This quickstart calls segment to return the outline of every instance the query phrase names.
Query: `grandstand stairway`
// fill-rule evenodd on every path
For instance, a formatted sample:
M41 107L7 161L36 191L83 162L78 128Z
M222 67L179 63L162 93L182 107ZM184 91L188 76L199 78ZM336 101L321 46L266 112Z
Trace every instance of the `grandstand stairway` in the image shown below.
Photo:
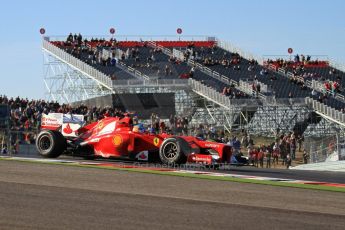
M315 125L319 123L322 119L322 117L318 115L318 114L313 111L311 112L310 112L308 116L305 120L297 122L295 124L292 130L297 134L300 135L302 135L308 127L310 125Z
M255 115L256 112L258 107L256 106L254 106L250 108L249 107L245 108L242 108L241 110L236 117L236 118L233 124L232 128L235 129L239 129L246 128L247 126L251 121Z

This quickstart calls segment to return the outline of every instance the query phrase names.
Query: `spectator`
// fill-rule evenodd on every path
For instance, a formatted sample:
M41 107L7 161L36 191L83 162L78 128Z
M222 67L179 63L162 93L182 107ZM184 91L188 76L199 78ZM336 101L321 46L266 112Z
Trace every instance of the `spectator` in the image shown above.
M317 95L317 93L315 89L312 89L311 95L313 96L313 97Z
M111 60L111 66L116 66L117 61L115 60L117 59L113 58Z
M290 138L290 155L293 161L294 159L295 161L296 146L296 141L294 136Z
M1 154L5 154L4 155L8 153L6 144L5 143L2 147L1 152Z
M170 69L168 65L166 65L165 68L165 75L168 76L170 72Z
M301 150L304 140L304 135L302 134L301 136L300 134L297 140L298 144L298 151L302 151Z
M299 63L300 62L300 58L298 54L296 54L294 58L295 63Z
M308 163L309 155L305 149L303 152L303 163L306 164Z
M256 87L257 94L258 93L262 92L261 91L261 85L258 83Z
M258 148L257 152L258 156L257 156L259 163L260 167L263 168L264 166L264 160L265 150L265 146L260 146L262 147Z
M286 167L288 170L291 166L292 161L291 158L290 154L289 153L286 157Z
M271 160L272 150L271 146L268 146L266 149L265 154L266 164L266 168L271 168Z

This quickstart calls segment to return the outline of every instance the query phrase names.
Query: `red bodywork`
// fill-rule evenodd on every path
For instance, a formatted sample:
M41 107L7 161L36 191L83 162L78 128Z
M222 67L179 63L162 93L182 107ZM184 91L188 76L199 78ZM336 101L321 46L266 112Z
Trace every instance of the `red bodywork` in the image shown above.
M77 137L68 140L82 147L85 146L89 146L93 147L95 156L107 157L124 157L135 158L145 160L145 159L139 155L146 150L149 154L153 152L158 152L161 145L166 138L174 137L183 139L192 150L187 156L187 162L210 164L215 163L230 162L231 154L231 147L224 144L214 142L204 141L191 136L181 136L177 137L172 135L164 134L153 134L146 132L139 132L132 124L132 119L129 117L120 118L116 117L108 117L96 122L92 123L77 130Z

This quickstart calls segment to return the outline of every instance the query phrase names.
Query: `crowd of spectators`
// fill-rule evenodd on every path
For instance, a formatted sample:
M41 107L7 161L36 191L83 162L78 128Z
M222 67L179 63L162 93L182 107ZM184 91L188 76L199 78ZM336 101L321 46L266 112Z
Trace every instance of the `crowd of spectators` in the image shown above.
M27 98L14 97L9 98L4 95L0 95L0 105L8 105L10 118L9 127L11 134L10 139L13 146L17 145L21 142L34 143L36 136L40 129L42 115L50 113L79 114L84 115L84 120L88 123L107 117L116 116L121 117L125 116L126 112L112 107L88 107L82 104L74 106L67 104L60 104L54 101L36 100L30 100Z
M223 88L222 94L232 99L240 99L249 98L249 95L246 94L241 91L235 89L235 87L232 83L230 86L226 87Z
M292 132L284 134L278 131L276 135L275 141L270 144L263 144L255 145L253 139L244 131L238 135L242 136L242 138L234 136L229 137L225 135L223 131L217 130L212 126L202 125L193 128L194 132L194 135L200 138L207 139L212 139L218 142L224 143L232 146L234 152L234 156L247 156L250 164L251 164L257 167L264 167L268 168L272 167L276 167L280 164L288 168L291 166L292 160L296 160L296 151L302 151L304 139L304 135L296 135ZM303 156L304 158L304 163L307 163L307 153L305 152Z
M270 145L259 145L256 148L253 141L247 133L243 131L241 140L235 136L230 137L225 134L224 130L216 129L213 125L203 124L190 124L190 118L171 115L168 121L161 119L158 114L152 113L150 123L145 125L139 123L139 117L133 113L133 125L141 125L140 130L155 133L161 133L165 132L177 135L193 135L199 138L212 140L223 143L229 144L233 148L235 155L247 155L251 163L258 167L264 167L264 161L267 167L277 164L279 160L288 167L291 163L290 159L295 159L295 154L298 142L300 152L304 136L295 137L295 134L291 133L284 135L278 133L275 142ZM10 109L10 130L16 135L20 134L24 136L16 139L33 143L36 135L40 128L41 118L43 113L55 112L60 113L83 114L87 123L93 122L106 117L111 117L115 116L122 117L127 114L123 111L109 107L104 108L96 107L88 107L84 105L73 106L65 104L60 104L56 102L50 102L43 100L29 100L26 98L9 98L5 96L0 96L0 104L8 105Z
M285 60L281 58L274 60L267 59L266 64L273 64L279 67L287 68L292 67L293 76L290 77L290 81L295 84L299 85L302 90L307 89L304 79L315 79L320 80L324 86L324 98L328 98L329 94L333 95L342 92L341 79L340 73L334 69L330 69L329 74L335 76L336 80L330 81L316 72L307 71L308 65L319 66L327 66L324 61L312 60L310 55L300 55L296 54L293 60ZM70 33L65 42L60 43L68 52L80 59L82 53L87 53L88 59L85 61L90 64L97 64L103 66L116 66L117 60L115 56L115 49L118 43L115 39L106 40L104 39L98 39L84 40L81 34L74 34ZM214 58L209 54L214 54L217 50L216 45L211 48L202 47L197 49L191 43L184 53L186 61L189 58L200 59L204 65L208 66L219 65L236 70L241 70L241 62L243 59L239 54L235 53L230 54L225 51L219 60ZM173 57L169 58L169 63L162 67L155 63L155 54L163 52L159 48L150 49L150 56L146 58L146 63L141 61L139 47L131 47L122 53L121 59L134 59L137 63L131 64L133 68L144 68L152 70L157 76L164 75L166 76L173 75L173 65L180 64L180 61ZM189 72L183 73L178 77L184 79L193 77L194 71L192 68ZM231 95L232 98L243 98L244 94L238 93L222 92L226 95ZM248 71L252 71L258 63L254 60L250 60L249 63ZM97 49L97 47L111 47L111 51L105 55L101 49ZM268 69L264 68L260 71L260 75L264 76L269 75ZM90 42L96 42L96 48L86 44ZM113 81L117 79L115 72L110 76ZM269 76L272 81L278 79L274 74ZM146 47L148 45L143 41L142 46Z
M237 53L229 53L224 51L222 55L219 56L221 57L215 58L214 55L216 51L217 53L217 47L215 44L214 46L210 48L202 47L198 49L195 49L195 47L191 45L188 48L184 53L185 60L186 60L190 59L199 61L205 66L215 66L217 65L222 66L225 68L232 68L232 69L240 71L241 69L241 64L243 60L243 58ZM246 69L249 71L253 71L256 65L258 64L256 60L252 59L253 60L249 60L249 67Z
M307 89L306 80L315 80L320 83L316 87L319 89L313 89L310 96L317 97L318 101L323 103L331 96L335 97L339 93L343 93L342 84L342 80L341 73L337 70L329 67L328 62L325 61L311 60L311 56L296 55L293 60L289 60L289 61L281 59L271 60L267 60L267 64L273 64L277 67L284 68L286 72L291 68L292 74L289 78L290 82L300 86L301 89L303 90ZM330 69L327 74L325 71L320 71L319 67L320 69L326 67ZM340 111L345 112L344 108Z
M314 69L309 67L329 67L328 62L324 61L317 61L319 60L312 61L310 56L309 55L305 57L304 55L296 55L293 60L286 60L278 58L279 59L273 60L268 59L265 64L273 64L277 67L279 68L280 67L286 69L291 69L293 74L295 78L304 79L312 79L321 80L322 82L327 81L328 81L326 77L321 75L319 72L315 71L311 71L311 69L315 70ZM336 69L332 68L330 68L328 74L330 76L334 76L337 86L335 88L339 90L340 89L341 81L342 80L340 74Z
M299 86L301 90L305 90L309 87L306 86L304 78L299 77L294 75L294 76L289 77L290 82Z
M312 60L310 55L304 56L306 55L301 54L301 55L296 54L298 55L295 55L293 60L287 60L282 58L278 58L274 60L270 59L269 58L266 62L266 64L272 64L279 68L295 68L299 67L304 68L304 66L320 66L324 67L328 66L328 62L324 61L319 61L318 59Z
M59 44L57 45L65 47L76 46L80 46L84 45L86 46L89 42L93 43L97 43L99 45L103 47L113 47L117 45L118 43L116 39L115 38L111 38L108 40L107 40L104 38L91 38L89 41L86 37L83 41L83 37L80 33L78 34L79 35L70 33L67 37L66 40L67 41L59 42Z
M301 152L303 148L304 136L302 135L296 135L294 132L284 133L277 131L275 141L270 144L266 144L255 145L253 139L244 130L239 134L242 138L233 135L231 137L226 135L223 130L217 130L214 126L205 124L194 125L190 125L188 118L177 117L173 116L169 119L170 126L162 122L160 122L157 114L153 114L151 118L154 130L158 130L160 132L173 132L178 135L192 135L205 140L214 140L214 141L227 144L231 146L234 152L234 156L247 156L250 164L251 164L257 167L264 167L268 168L272 167L276 167L280 164L288 168L291 166L292 160L296 160L296 151ZM308 154L305 151L303 157L303 162L307 163Z
M4 95L0 95L0 105L8 105L10 110L10 129L13 131L21 131L19 132L32 131L36 132L40 129L42 114L54 113L75 114L80 114L84 115L84 120L89 123L99 120L105 117L122 117L129 113L133 118L134 124L138 123L139 117L133 112L123 111L119 109L108 107L103 108L99 107L88 107L82 104L74 106L66 104L60 104L56 102L50 102L43 100L30 100L26 98L22 98L18 97L14 98L9 98ZM164 120L160 119L159 114L152 114L151 118L151 122L147 127L153 132L167 132L176 133L181 135L188 134L189 121L187 117L171 116L168 124L165 124Z
M320 86L319 90L323 95L320 96L319 99L320 102L330 96L334 96L339 93L342 93L343 91L341 83L341 78L339 74L338 74L336 70L332 69L329 71L329 75L335 75L336 79L332 81L332 80L328 79L325 77L323 77L316 73L307 73L305 69L301 69L297 71L295 69L292 77L290 77L290 80L296 83L301 83L305 88L304 81L308 78L317 80L320 84L321 88ZM312 94L316 94L315 90L313 90Z
M86 63L94 65L109 66L116 66L118 60L116 57L116 49L120 48L117 41L113 38L109 40L92 38L90 41L86 39L82 40L82 35L74 35L70 34L65 42L61 42L56 45L66 50L67 52L80 59L83 55L87 57ZM149 49L150 55L146 57L141 56L140 47L147 47L147 42L141 42L139 46L139 42L135 47L130 47L121 51L120 60L124 61L127 60L134 60L134 63L130 63L130 67L138 69L145 69L151 71L151 75L156 76L164 76L173 75L173 70L172 66L168 63L162 67L156 63L156 54L163 52L158 48ZM116 80L117 78L115 73L110 76L112 80ZM109 52L104 52L103 48L108 48ZM96 46L91 45L92 43L96 43ZM174 64L180 64L175 62Z
M292 67L292 71L293 75L300 77L304 79L312 79L324 81L327 80L328 77L332 76L332 78L334 78L336 82L340 83L342 79L339 71L335 70L336 69L331 68L328 73L328 76L323 76L318 72L315 69L307 68L303 66L298 66L293 68Z
M342 92L340 90L340 86L339 82L335 81L325 80L323 84L324 84L325 93L329 93L333 94Z
M304 140L303 134L296 137L294 133L281 134L277 133L276 137L275 142L269 145L261 145L255 148L250 144L247 145L248 153L250 160L255 166L260 167L264 167L264 163L266 163L266 167L271 167L271 165L277 165L281 158L281 164L286 166L288 169L291 165L291 161L296 159L296 150L301 151ZM305 152L304 158L307 159L307 155ZM307 163L306 159L303 163Z
M158 62L157 59L157 55L159 55L163 51L159 48L150 48L149 50L149 54L145 54L141 55L140 49L138 47L136 48L127 48L126 51L123 51L121 56L121 60L123 61L128 60L134 60L135 62L130 64L131 67L134 68L138 69L140 71L144 70L145 72L149 72L149 75L153 76L157 76L159 78L163 78L166 76L171 76L175 74L176 74L174 70L174 65L178 65L181 63L170 59L166 62ZM143 47L147 47L146 43Z
M67 38L65 42L58 42L58 46L74 56L80 59L83 57L85 62L92 65L107 66L116 66L118 61L115 54L118 42L114 39L108 41L104 39L98 39L84 40L81 34L71 34ZM121 48L121 54L120 58L122 61L129 60L135 60L129 65L133 68L143 72L148 71L153 76L160 78L164 78L164 76L171 76L175 74L175 65L180 65L181 61L173 56L169 57L168 62L162 66L161 63L156 63L156 55L162 53L162 50L158 48L149 49L149 55L146 54L142 57L140 49L142 47L147 47L147 43L142 42L140 47L138 46L125 49ZM226 51L220 60L207 57L207 54L214 53L217 47L207 48L201 47L197 52L193 44L190 44L184 53L186 61L189 57L198 58L202 58L207 65L221 65L227 68L232 68L236 70L241 70L240 64L242 60L242 57L236 53L231 54L231 57ZM230 85L226 91L222 91L223 94L233 99L238 98L248 98L249 96ZM195 68L191 67L189 71L182 73L178 76L181 79L193 78L195 74ZM252 71L258 63L254 60L250 60L250 66L248 67L248 71ZM109 75L112 80L118 80L115 71ZM103 47L110 47L109 51L104 51ZM202 83L208 85L209 82L202 81ZM97 44L94 46L90 45L89 42Z
M13 98L9 98L4 95L0 95L0 104L4 104L9 106L10 112L10 123L9 125L12 132L28 132L37 133L40 127L42 115L43 113L47 114L51 112L61 113L82 114L85 116L85 121L90 122L95 121L102 118L106 116L123 116L125 112L109 107L104 108L96 107L88 107L84 105L73 106L66 104L60 104L56 102L51 101L51 102L43 100L30 100L26 98L18 98L20 97Z

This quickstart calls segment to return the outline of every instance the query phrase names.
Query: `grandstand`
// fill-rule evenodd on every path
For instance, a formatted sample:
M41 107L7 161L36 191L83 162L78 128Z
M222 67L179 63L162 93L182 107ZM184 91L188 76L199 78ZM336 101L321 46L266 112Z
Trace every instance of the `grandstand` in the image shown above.
M345 91L341 87L345 79L345 73L328 60L312 61L303 60L290 62L279 60L265 60L245 52L230 44L211 36L205 37L151 38L146 37L136 38L121 36L112 37L107 39L70 37L43 37L43 46L45 74L44 79L49 99L71 103L111 94L175 93L175 108L178 115L190 117L191 122L212 124L227 130L246 129L249 133L256 134L274 135L277 130L285 133L292 131L299 134L316 135L331 135L345 127L344 102Z

